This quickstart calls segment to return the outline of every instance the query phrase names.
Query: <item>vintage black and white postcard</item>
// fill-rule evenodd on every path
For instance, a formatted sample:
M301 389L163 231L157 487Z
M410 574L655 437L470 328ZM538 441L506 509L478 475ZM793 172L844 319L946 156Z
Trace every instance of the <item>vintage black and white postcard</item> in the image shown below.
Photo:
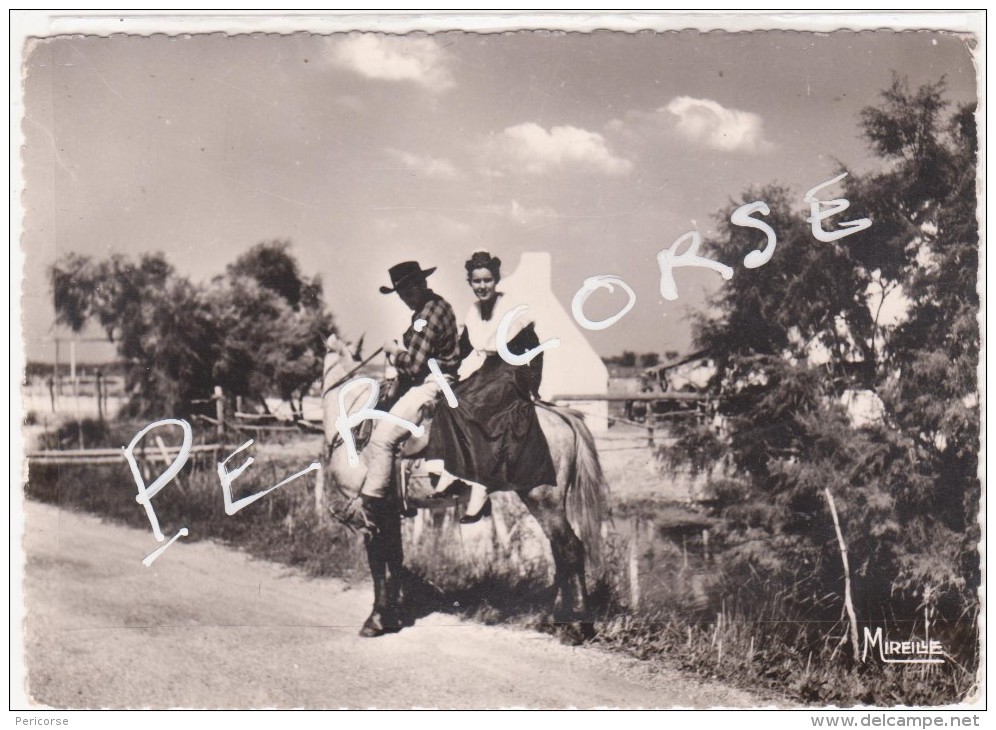
M933 708L953 727L984 705L982 373L983 22L980 12L929 15L351 16L20 15L14 108L15 294L16 402L24 469L12 476L13 695L21 718L45 708L806 708Z

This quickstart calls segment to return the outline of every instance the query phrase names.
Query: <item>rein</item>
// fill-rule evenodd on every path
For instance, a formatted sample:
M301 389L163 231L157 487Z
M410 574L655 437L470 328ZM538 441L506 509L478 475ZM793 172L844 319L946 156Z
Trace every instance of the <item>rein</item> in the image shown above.
M359 370L383 351L383 347L379 348L357 365L344 376L330 386L323 388L322 397L326 396L331 391L338 387L347 381Z

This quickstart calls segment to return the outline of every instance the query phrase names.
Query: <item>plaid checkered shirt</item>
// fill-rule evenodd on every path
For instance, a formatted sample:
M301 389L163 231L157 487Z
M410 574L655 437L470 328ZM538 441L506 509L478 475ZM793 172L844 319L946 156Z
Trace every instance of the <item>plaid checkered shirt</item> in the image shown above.
M442 373L455 376L461 362L457 326L454 312L450 304L429 289L429 298L422 308L412 316L412 323L402 338L407 351L396 353L394 360L395 366L401 376L410 383L421 383L430 375L429 360L435 358ZM415 324L418 320L424 320L425 324L420 331L416 331Z

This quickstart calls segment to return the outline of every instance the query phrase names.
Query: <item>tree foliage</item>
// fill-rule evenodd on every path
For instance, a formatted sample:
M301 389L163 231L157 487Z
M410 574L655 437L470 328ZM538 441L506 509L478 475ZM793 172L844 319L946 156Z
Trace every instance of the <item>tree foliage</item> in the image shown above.
M320 376L324 336L335 330L333 319L325 309L320 278L304 279L286 241L261 243L242 255L209 285L197 285L178 275L162 254L144 254L136 262L118 254L101 261L72 253L60 259L50 271L57 321L78 332L91 320L99 324L116 347L127 368L126 384L130 395L129 411L137 414L161 416L190 414L193 402L209 398L215 385L221 385L226 395L253 398L265 406L266 397L277 396L292 403L299 413L301 398Z
M297 263L288 253L288 243L279 241L257 245L228 267L225 275L215 279L210 301L215 321L219 323L222 333L219 356L214 367L214 378L232 394L259 398L263 393L274 393L290 403L300 413L300 401L310 386L320 375L324 351L323 338L334 330L333 319L324 309L322 285L318 277L308 281L301 277Z
M866 618L931 602L955 615L974 600L979 581L977 542L979 422L978 245L975 124L971 107L949 114L940 82L912 91L897 77L878 106L862 111L860 129L882 164L880 171L847 177L846 196L853 205L842 220L871 217L871 228L826 244L815 239L789 191L772 186L750 191L720 215L720 232L709 244L716 260L740 260L759 245L758 231L730 224L730 213L742 204L763 199L772 210L764 219L779 235L774 257L761 268L739 272L718 292L713 312L699 323L697 342L717 363L710 390L717 398L719 417L713 423L684 426L671 458L689 458L700 467L724 462L728 477L717 484L717 497L727 518L730 552L757 574L791 576L798 595L841 584L841 564L823 490L829 488L835 496L847 537L860 606ZM896 322L882 315L885 294L907 303Z

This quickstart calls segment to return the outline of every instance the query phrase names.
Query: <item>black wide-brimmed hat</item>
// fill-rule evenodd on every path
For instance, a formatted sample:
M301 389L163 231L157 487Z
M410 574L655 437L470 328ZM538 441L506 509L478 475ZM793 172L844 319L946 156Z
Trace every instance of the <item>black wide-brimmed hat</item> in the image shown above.
M379 289L382 294L389 294L395 292L399 285L406 281L418 276L423 280L435 271L436 267L423 270L419 264L415 261L407 261L398 264L390 268L388 272L392 282L393 288L382 286Z

